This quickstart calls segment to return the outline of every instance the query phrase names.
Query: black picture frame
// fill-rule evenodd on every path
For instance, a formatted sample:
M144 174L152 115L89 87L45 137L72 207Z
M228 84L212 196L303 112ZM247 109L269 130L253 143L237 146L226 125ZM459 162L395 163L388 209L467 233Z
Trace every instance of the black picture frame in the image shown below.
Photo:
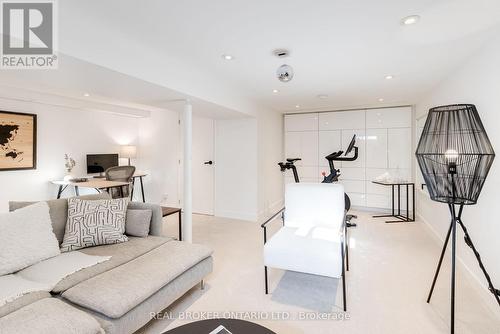
M5 119L9 120L10 115L13 123L18 119L26 117L31 119L32 125L32 129L30 129L32 132L31 137L30 135L32 145L31 146L31 154L30 159L31 163L27 166L22 164L20 167L11 167L13 166L4 167L0 156L0 172L5 171L31 170L37 170L37 114L10 111L0 110L0 125L4 125L2 124L5 123ZM4 154L1 150L0 154Z

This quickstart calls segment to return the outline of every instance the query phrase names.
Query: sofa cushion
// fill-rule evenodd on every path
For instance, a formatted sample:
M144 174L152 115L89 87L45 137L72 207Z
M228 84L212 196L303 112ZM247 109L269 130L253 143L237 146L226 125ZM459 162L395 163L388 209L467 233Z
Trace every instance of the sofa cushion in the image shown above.
M0 333L5 334L66 334L70 333L75 334L93 334L104 333L100 325L94 318L82 311L68 305L60 300L53 298L45 298L22 308L4 317L0 318Z
M60 293L70 288L79 283L130 261L172 240L172 238L149 236L145 238L130 237L128 242L124 243L86 248L78 251L88 255L103 256L111 256L111 259L91 267L83 269L75 273L68 276L62 280L54 287L53 292L56 293Z
M84 200L76 198L70 198L68 201L68 216L63 243L61 245L61 251L66 252L94 246L119 243L129 241L125 234L125 224L128 199L126 198L103 200Z
M132 236L141 237L145 237L149 235L152 213L151 209L140 210L136 210L128 209L127 212L125 227L125 231L127 235Z
M25 306L45 298L51 297L50 293L45 291L37 291L35 292L31 292L24 295L0 307L0 318L20 309Z
M68 205L67 199L58 199L56 200L48 200L47 202L49 209L53 231L61 245L64 237L65 228L67 220ZM28 202L10 201L9 204L9 211L12 211L34 204L38 202ZM109 194L105 193L95 194L81 196L77 198L92 200L102 199L106 199L110 198Z
M151 296L184 272L205 259L211 256L212 250L205 246L192 244L183 242L171 241L130 262L83 282L64 292L62 297L76 304L115 319L119 318Z
M0 276L15 272L48 258L56 256L60 254L58 242L52 231L48 205L45 203L37 203L37 204L12 212L0 214Z

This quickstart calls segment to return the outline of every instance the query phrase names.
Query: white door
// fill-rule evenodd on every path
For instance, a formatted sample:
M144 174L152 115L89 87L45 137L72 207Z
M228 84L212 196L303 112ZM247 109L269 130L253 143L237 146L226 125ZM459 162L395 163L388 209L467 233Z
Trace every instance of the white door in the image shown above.
M212 215L214 214L214 180L215 176L214 145L214 119L193 117L192 158L193 206L193 213Z

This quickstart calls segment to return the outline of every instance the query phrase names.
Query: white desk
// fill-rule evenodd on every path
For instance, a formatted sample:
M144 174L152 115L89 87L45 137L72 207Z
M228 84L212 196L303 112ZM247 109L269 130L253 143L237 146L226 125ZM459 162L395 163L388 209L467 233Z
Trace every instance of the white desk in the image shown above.
M76 182L60 180L55 180L51 181L51 183L59 186L57 197L58 200L69 185L70 186L74 187L75 192L76 196L79 196L79 188L85 188L94 189L99 192L103 190L108 190L112 188L117 188L122 189L122 187L130 185L131 184L127 182L109 181L103 178L95 178L89 177L87 181L83 182ZM131 183L132 185L131 198L133 198L133 194L135 182L135 178L139 178L141 187L142 200L145 202L144 187L142 178L148 175L144 173L139 172L134 174Z

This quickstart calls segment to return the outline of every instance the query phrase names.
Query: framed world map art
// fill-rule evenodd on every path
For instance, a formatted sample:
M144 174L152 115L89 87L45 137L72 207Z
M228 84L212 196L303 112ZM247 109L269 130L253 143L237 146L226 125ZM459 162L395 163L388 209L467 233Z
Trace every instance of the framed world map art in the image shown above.
M37 115L33 114L20 113L14 112L0 111L0 171L13 170L36 169L36 153L37 145L36 141L37 135Z

